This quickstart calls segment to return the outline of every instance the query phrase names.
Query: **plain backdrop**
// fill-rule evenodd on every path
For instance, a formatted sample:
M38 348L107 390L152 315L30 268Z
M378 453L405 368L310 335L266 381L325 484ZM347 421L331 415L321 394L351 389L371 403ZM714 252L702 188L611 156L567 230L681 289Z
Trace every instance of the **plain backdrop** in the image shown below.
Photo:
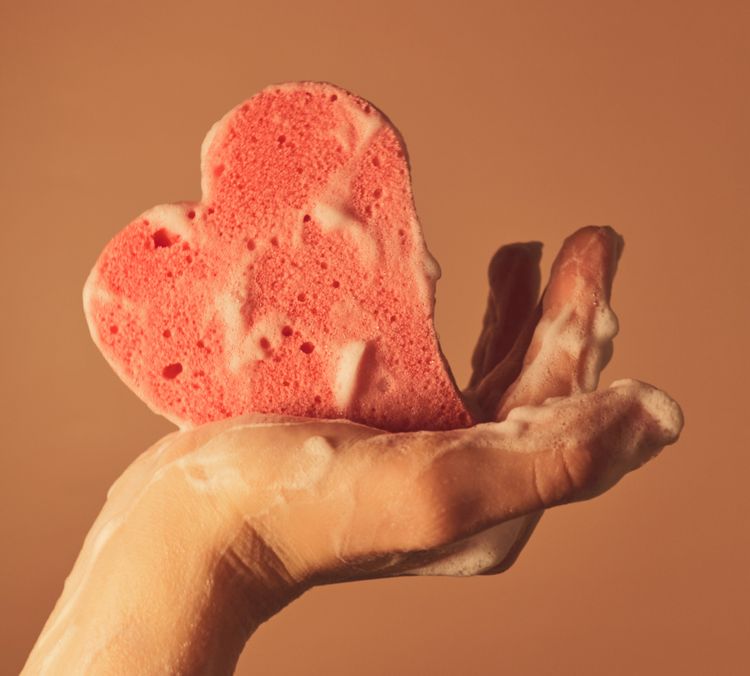
M270 83L307 79L332 81L374 102L400 127L410 150L416 204L429 247L442 265L435 318L444 351L463 386L485 303L487 262L502 242L545 241L545 271L564 237L582 224L611 224L627 241L612 300L622 328L602 384L633 376L661 386L682 404L688 421L680 442L598 499L549 511L515 567L503 575L468 579L412 578L355 583L312 590L259 629L244 652L238 673L278 675L348 674L687 675L747 673L750 588L748 377L749 158L750 4L743 2L472 1L450 2L187 2L11 2L3 0L0 21L1 348L0 673L19 671L56 599L109 486L136 455L171 429L118 380L89 339L79 297L85 277L105 243L137 214L156 203L199 198L199 146L205 132L225 111Z

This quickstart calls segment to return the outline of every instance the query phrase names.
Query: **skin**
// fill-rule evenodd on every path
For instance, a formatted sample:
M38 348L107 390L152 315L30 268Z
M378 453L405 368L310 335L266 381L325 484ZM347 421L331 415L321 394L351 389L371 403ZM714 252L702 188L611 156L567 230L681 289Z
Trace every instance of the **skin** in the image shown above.
M475 370L464 396L483 422L468 429L439 432L390 433L345 421L316 420L256 415L213 423L167 436L136 459L111 488L56 605L28 659L23 674L232 674L246 641L261 624L314 585L403 575L460 553L467 539L490 529L508 529L510 545L505 556L484 573L502 572L515 560L545 508L597 496L678 438L683 421L679 407L665 394L642 382L622 381L595 392L600 371L611 356L612 325L606 323L611 282L622 242L610 228L584 228L566 240L541 303L537 305L539 244L515 245L501 249L491 263L488 309L472 363Z

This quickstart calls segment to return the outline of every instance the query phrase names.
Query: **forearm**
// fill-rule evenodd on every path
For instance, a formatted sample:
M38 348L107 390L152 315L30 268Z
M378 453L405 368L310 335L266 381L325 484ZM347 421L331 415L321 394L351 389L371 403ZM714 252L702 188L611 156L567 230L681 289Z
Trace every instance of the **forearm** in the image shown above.
M184 490L184 483L163 475L135 493L120 491L111 496L89 534L66 584L65 589L27 661L23 674L231 674L245 642L258 626L292 598L280 580L259 569L265 565L263 544L240 525L232 529L219 527L220 514Z

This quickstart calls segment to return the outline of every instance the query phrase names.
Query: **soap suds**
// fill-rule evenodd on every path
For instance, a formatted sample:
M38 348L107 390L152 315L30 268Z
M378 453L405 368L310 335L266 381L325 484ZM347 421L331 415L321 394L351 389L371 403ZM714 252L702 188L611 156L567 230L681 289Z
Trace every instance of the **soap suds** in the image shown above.
M343 411L349 406L354 392L359 368L366 345L365 341L350 341L340 349L333 389L336 406Z

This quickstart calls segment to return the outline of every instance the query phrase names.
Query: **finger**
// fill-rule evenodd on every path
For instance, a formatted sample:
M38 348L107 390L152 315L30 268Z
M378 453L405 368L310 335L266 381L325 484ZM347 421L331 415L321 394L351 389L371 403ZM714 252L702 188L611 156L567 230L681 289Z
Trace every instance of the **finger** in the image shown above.
M457 575L496 574L507 570L515 561L533 532L542 515L542 511L504 522L451 547L435 565L430 563L411 570L408 574L421 575ZM490 371L470 394L475 418L484 421L496 421L498 405L504 393L520 374L524 358L541 315L541 303L538 303L523 323L512 348L498 364Z
M338 552L340 560L367 562L381 552L424 552L446 546L503 522L549 507L598 495L678 438L682 425L682 414L677 404L661 391L638 381L618 381L605 390L550 401L541 406L516 408L503 423L491 423L453 432L382 435L363 442L373 465L357 484L357 504L346 547Z
M520 327L512 347L504 357L494 366L468 395L474 404L474 410L479 412L482 421L498 421L497 414L499 403L509 388L516 380L521 372L525 356L536 327L541 317L541 306L539 302L531 311Z
M623 244L622 238L610 227L587 226L566 239L552 267L550 280L542 301L542 316L536 327L519 376L503 396L497 408L495 419L502 420L516 406L542 403L546 398L596 390L600 373L612 355L612 340L617 331L617 320L609 305L612 283Z
M589 226L577 231L566 239L552 266L550 278L540 306L541 317L533 329L533 335L487 377L484 384L491 392L502 393L494 407L494 419L502 420L517 406L542 403L546 398L596 390L601 371L612 356L612 340L617 331L617 320L609 305L613 280L623 244L622 239L612 228ZM542 511L524 517L520 524L504 523L494 529L490 536L500 541L508 528L522 529L524 537L509 542L513 542L499 564L486 570L482 574L495 574L509 568L514 562L542 516ZM484 401L488 401L493 394L487 394Z
M540 286L539 264L542 245L538 241L502 246L494 255L488 268L489 292L482 330L472 357L472 375L467 389L475 388L481 381L511 350L519 333L536 307Z
M612 338L617 329L616 318L608 305L616 264L622 248L622 240L611 228L590 226L579 230L566 240L552 267L551 278L540 305L524 327L513 348L476 388L476 397L491 414L487 419L502 420L513 406L543 402L548 397L595 389L599 373L612 355ZM611 335L591 335L592 331L604 327L611 329ZM578 344L578 349L571 351L569 346Z

